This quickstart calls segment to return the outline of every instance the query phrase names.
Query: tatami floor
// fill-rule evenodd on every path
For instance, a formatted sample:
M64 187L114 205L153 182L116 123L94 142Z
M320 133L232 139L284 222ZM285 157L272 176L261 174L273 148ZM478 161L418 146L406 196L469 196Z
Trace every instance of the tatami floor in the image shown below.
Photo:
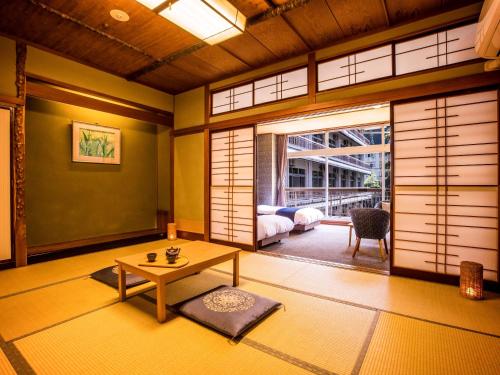
M484 301L472 301L461 298L456 287L331 267L243 252L240 259L241 288L282 302L287 307L276 312L251 331L238 344L230 343L228 339L185 318L170 313L166 323L158 324L155 317L154 292L146 291L123 303L117 302L117 291L87 277L93 271L111 265L116 257L173 245L167 241L157 241L38 264L0 272L0 374L123 374L456 374L500 374L500 295L488 293ZM167 298L169 305L221 284L230 284L232 265L227 263L167 286ZM147 289L147 284L129 291L137 294Z

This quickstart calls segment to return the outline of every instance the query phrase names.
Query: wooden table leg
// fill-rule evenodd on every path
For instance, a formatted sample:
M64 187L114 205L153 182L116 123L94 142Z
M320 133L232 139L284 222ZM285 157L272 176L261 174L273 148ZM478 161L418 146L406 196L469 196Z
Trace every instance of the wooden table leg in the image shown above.
M156 284L157 290L157 319L159 323L162 323L166 321L166 286L165 284L160 282Z
M352 225L349 225L349 247L351 246L352 230L353 226L352 228Z
M233 286L235 287L239 285L239 253L236 253L233 259Z
M119 298L122 303L126 300L126 273L123 269L121 264L119 264L118 267L118 284Z

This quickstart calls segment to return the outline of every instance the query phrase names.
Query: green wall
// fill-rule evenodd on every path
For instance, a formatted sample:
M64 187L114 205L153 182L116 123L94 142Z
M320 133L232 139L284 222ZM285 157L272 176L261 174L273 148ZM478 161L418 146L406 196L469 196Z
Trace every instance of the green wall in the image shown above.
M26 117L26 209L29 246L35 246L100 236L156 228L157 197L157 131L155 125L119 116L59 103L28 98ZM71 126L72 120L95 123L102 125L120 128L122 132L122 152L120 165L74 163L71 159Z
M175 138L174 153L174 208L175 220L179 230L198 233L204 233L204 133L196 133Z

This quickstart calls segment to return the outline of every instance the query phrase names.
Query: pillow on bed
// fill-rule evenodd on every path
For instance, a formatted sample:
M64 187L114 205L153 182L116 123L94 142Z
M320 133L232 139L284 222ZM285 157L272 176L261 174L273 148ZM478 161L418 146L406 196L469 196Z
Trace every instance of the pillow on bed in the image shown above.
M234 287L224 286L220 286L210 291L174 306L180 313L193 320L233 338L240 336L244 332L258 323L281 306L279 302L244 291Z
M263 215L272 215L276 213L276 211L282 208L284 208L279 206L261 205L258 205L257 208L257 213Z
M324 214L319 210L315 208L309 207L305 207L307 208L302 208L297 211L295 215L295 224L309 225L310 224L320 220L324 218Z

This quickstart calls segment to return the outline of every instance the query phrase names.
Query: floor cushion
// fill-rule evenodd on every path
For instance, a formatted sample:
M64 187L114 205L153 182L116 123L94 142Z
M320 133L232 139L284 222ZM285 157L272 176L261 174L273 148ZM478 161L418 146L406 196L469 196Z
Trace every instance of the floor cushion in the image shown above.
M94 279L110 286L118 290L118 266L110 266L97 271L89 275ZM146 283L149 281L140 276L126 272L126 288L132 287Z
M191 299L177 304L174 308L181 314L191 319L226 335L232 338L236 338L249 329L258 323L281 306L281 303L234 287L224 286L220 286L216 288Z

